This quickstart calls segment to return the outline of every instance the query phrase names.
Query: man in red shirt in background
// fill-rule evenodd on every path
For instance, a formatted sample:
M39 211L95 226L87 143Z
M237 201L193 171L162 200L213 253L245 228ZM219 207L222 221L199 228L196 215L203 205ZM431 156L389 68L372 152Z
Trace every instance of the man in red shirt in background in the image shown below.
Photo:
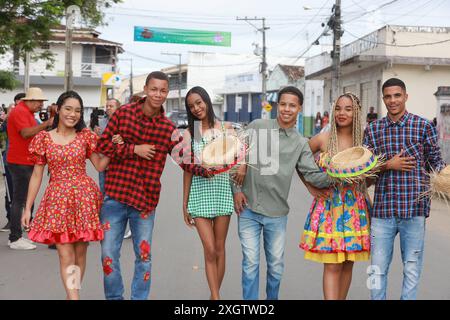
M33 170L33 163L30 161L28 147L33 137L39 132L52 125L53 121L53 117L43 123L38 125L36 120L34 114L42 109L43 101L47 100L44 96L41 88L29 88L26 94L11 112L8 118L8 124L7 129L9 141L9 148L7 156L7 163L12 177L13 187L13 192L10 222L11 222L9 240L8 244L11 249L18 250L31 250L37 247L28 240L22 237L21 219L22 211L26 201L29 183Z

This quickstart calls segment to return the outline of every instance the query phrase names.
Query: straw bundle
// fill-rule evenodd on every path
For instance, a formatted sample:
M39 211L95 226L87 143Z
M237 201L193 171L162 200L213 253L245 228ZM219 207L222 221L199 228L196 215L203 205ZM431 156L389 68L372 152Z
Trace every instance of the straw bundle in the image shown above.
M434 197L443 199L448 200L450 199L450 165L449 165L439 172L433 171L430 175L430 194Z

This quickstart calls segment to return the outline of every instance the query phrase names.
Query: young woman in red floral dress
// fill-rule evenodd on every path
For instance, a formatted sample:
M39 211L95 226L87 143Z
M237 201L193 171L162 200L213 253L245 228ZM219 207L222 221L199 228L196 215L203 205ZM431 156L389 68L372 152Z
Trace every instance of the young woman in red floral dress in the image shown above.
M29 186L26 204L22 218L22 225L29 231L28 236L31 241L46 244L56 244L60 262L60 272L67 295L67 299L79 299L79 289L85 271L87 247L90 241L99 241L103 239L104 231L99 219L99 214L102 202L102 195L95 181L86 174L86 158L90 160L98 171L103 171L109 163L109 158L101 156L95 152L97 139L96 134L87 129L82 117L83 113L83 102L80 96L74 91L67 91L59 97L57 102L58 108L51 131L42 131L34 137L30 144L29 149L35 164ZM49 165L50 180L35 217L30 225L31 208L40 188L44 171L45 165Z

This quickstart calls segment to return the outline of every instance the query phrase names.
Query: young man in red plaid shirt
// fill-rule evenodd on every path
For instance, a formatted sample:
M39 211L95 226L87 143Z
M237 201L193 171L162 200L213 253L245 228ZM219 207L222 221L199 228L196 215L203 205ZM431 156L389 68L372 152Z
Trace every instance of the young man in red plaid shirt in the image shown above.
M208 172L200 166L180 161L183 157L182 138L177 132L175 125L166 117L162 106L166 100L169 90L168 76L161 72L153 72L148 75L144 89L146 97L136 102L120 107L112 116L98 143L98 151L111 158L105 183L105 196L101 214L101 220L105 230L105 237L102 243L102 260L104 275L104 289L106 299L123 299L124 288L119 263L120 251L127 222L129 221L136 259L134 275L131 291L131 299L147 299L150 291L151 275L151 244L155 213L155 209L158 204L161 184L160 179L166 160L167 154L171 154L172 158L179 163L182 168L197 175L208 176ZM112 136L118 134L123 138L124 144L112 144Z

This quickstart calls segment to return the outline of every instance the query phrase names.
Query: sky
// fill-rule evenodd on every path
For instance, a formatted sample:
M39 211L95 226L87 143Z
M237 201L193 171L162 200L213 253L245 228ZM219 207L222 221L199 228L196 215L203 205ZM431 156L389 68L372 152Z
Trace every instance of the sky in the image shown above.
M125 75L129 74L131 62L129 58L133 58L133 71L134 75L143 74L177 64L179 57L163 55L163 53L182 53L182 63L186 62L188 51L253 54L255 44L262 45L262 34L255 29L262 27L261 21L252 21L252 25L244 21L237 21L237 17L266 18L266 26L270 28L266 33L267 54L271 55L292 57L293 62L302 57L314 56L332 45L332 34L321 38L318 45L311 45L324 30L321 24L328 22L335 0L177 0L159 1L149 0L124 0L122 3L104 11L107 25L96 29L101 32L101 38L122 43L125 53L119 55L119 72ZM380 1L366 0L342 0L342 14L344 33L342 41L345 45L387 24L417 26L415 25L450 27L450 0L384 0ZM134 26L158 27L216 31L227 31L232 33L231 47L223 47L143 42L135 42L133 38Z

